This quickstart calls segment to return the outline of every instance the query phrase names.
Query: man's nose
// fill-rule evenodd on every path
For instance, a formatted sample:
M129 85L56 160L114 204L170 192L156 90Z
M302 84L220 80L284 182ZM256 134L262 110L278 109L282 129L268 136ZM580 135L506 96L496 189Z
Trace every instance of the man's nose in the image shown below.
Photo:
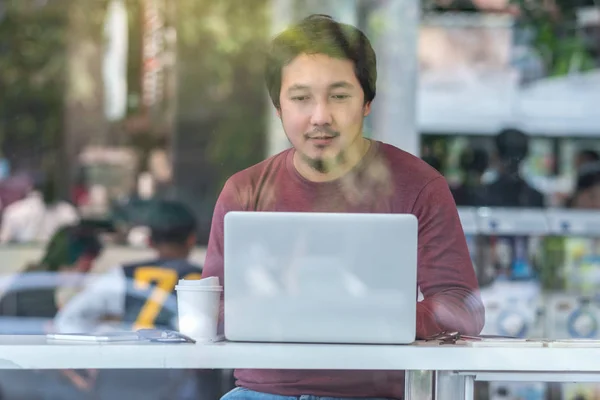
M329 105L326 101L322 101L315 104L311 118L311 124L317 126L328 125L332 123L332 118L331 111Z

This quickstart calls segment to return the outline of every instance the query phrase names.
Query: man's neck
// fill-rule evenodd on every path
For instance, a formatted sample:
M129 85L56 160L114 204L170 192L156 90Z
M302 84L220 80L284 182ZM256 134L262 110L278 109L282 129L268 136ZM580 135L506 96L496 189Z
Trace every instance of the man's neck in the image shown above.
M156 248L159 258L165 260L169 260L186 259L190 256L190 252L188 248L172 247L166 245L162 247Z
M356 165L360 163L367 153L371 145L371 141L365 138L361 137L354 146L352 146L345 151L343 162L336 164L329 171L323 172L317 170L313 168L306 162L302 160L300 154L296 152L294 155L294 166L299 173L306 179L313 182L326 182L336 180L344 176L353 169Z

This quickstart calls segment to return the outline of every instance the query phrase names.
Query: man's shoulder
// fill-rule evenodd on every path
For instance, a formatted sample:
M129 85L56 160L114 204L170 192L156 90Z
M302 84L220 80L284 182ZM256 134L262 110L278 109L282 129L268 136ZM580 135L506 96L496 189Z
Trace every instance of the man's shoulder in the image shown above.
M129 278L133 277L137 272L147 268L153 269L170 270L177 272L179 274L186 274L192 272L196 272L200 273L202 270L202 266L188 260L176 259L171 260L154 258L143 261L132 262L122 265L120 269L128 279Z
M165 268L162 261L156 258L151 258L137 261L133 261L123 264L118 268L113 269L114 274L119 273L116 271L121 271L128 278L130 278L137 274L141 269L146 268Z
M27 198L20 199L11 203L5 207L4 212L5 217L13 216L18 215L27 215L31 213L32 208L39 208L39 205L41 205L41 202L37 202L35 198L31 198L25 197Z
M283 151L247 168L236 173L229 178L226 185L231 185L238 188L254 184L266 176L276 172L286 167L286 161L287 157L292 150L291 148Z
M403 182L403 186L409 185L412 186L419 186L423 187L429 183L441 177L441 173L418 157L408 152L398 148L390 144L379 142L379 151L388 164L394 180Z
M124 269L128 269L141 267L146 266L155 266L161 261L156 258L150 258L136 261L132 261L122 264L121 268Z

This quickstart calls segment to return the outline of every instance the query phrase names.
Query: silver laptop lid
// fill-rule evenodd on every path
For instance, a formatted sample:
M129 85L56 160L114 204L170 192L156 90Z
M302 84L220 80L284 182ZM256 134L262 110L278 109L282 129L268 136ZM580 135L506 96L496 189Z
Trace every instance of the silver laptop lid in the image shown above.
M225 216L225 334L229 340L359 343L409 343L415 340L416 319L417 219L411 214L345 214L323 213L245 212L231 212Z

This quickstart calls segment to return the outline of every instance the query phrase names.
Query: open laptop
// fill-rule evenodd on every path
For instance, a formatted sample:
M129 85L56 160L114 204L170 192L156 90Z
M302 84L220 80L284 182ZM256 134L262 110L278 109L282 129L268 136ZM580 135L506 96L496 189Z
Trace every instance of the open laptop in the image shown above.
M295 213L283 212L230 212L225 217L224 239L225 337L232 341L394 344L406 344L415 341L417 288L417 242L418 224L416 216L405 214Z

